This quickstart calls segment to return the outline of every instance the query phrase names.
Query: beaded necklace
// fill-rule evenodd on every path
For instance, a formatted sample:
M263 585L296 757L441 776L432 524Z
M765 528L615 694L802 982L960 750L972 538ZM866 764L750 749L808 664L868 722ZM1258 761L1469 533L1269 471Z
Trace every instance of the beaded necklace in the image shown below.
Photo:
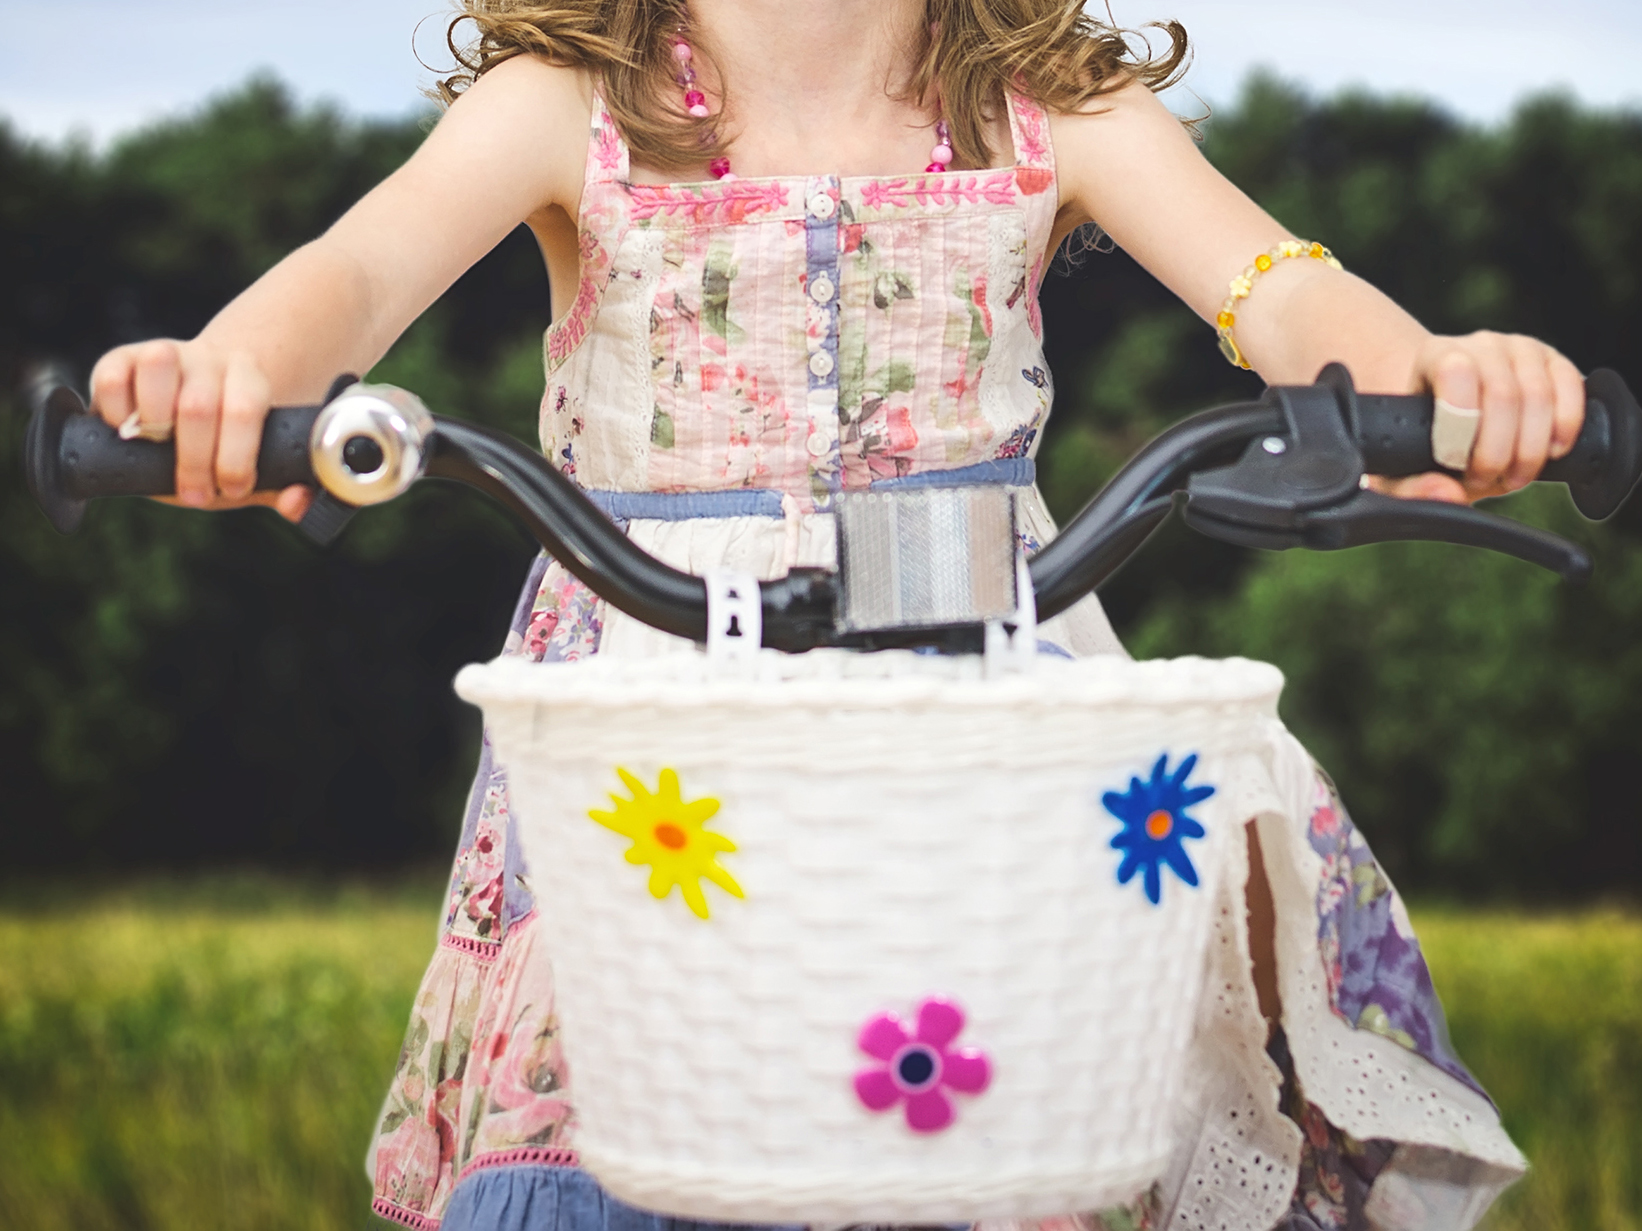
M673 56L678 67L675 80L684 92L684 101L687 114L695 118L707 118L711 113L706 104L706 96L697 84L697 77L693 64L693 52L681 28L674 37ZM948 125L943 115L935 123L936 143L930 153L930 163L925 169L925 174L946 172L954 156ZM738 178L731 170L730 159L726 156L718 156L709 163L710 174L717 180L732 181Z

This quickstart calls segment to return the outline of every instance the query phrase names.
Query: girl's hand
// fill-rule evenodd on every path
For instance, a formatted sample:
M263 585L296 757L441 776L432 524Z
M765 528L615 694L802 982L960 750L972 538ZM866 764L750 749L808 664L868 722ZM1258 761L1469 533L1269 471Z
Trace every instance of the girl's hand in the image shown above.
M1531 338L1483 332L1463 337L1432 336L1419 322L1361 279L1311 260L1287 261L1267 274L1235 317L1238 345L1268 384L1309 384L1328 361L1346 362L1360 390L1412 392L1428 388L1457 408L1481 411L1479 430L1463 480L1435 472L1398 480L1374 479L1374 488L1400 496L1465 502L1513 491L1534 480L1546 461L1568 453L1583 423L1583 380L1574 365L1550 347ZM1205 160L1178 121L1143 85L1134 82L1100 98L1100 106L1050 118L1061 195L1056 237L1083 221L1097 220L1108 235L1209 322L1216 322L1230 279L1257 254L1292 236Z
M552 260L555 287L576 287L576 219L586 158L593 85L585 70L548 64L535 56L518 56L485 73L452 107L408 162L351 209L322 236L288 256L238 296L192 341L161 340L119 347L102 357L91 378L93 408L116 429L132 416L153 435L175 431L177 502L200 509L270 504L291 521L301 519L312 499L309 489L296 485L276 494L254 492L260 435L271 402L317 402L338 372L370 372L397 337L469 267L526 220Z
M1375 489L1400 497L1465 502L1507 494L1533 482L1548 459L1563 457L1572 447L1583 425L1585 398L1583 377L1573 363L1544 343L1525 336L1480 332L1463 337L1428 336L1417 352L1413 381L1459 409L1481 409L1479 427L1463 480L1436 472L1395 480L1375 480Z
M109 425L118 428L134 416L157 439L171 434L176 448L176 502L200 509L225 509L254 504L271 505L291 522L301 520L313 496L307 487L291 486L278 493L255 492L256 464L263 424L270 406L269 384L255 358L246 352L226 353L208 344L165 339L121 346L105 355L94 368L91 380L92 407Z

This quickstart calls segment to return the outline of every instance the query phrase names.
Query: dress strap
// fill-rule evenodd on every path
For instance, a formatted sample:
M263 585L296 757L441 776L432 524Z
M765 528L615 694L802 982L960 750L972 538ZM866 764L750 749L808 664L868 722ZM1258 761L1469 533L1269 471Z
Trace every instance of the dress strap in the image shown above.
M584 176L584 185L614 181L625 182L630 178L630 155L629 150L607 108L602 89L602 82L595 80L593 88L590 136Z
M577 218L580 265L577 294L567 315L549 327L544 338L546 369L549 376L564 364L586 337L606 287L614 254L626 227L630 172L630 152L605 104L601 83L594 79L589 140Z
M1006 103L1017 168L1032 168L1053 173L1056 167L1050 139L1047 113L1040 105L1025 94L1006 90Z
M1041 318L1035 293L1041 284L1058 205L1055 164L1046 109L1022 91L1009 89L1005 95L1015 159L1014 173L1020 201L1026 217L1032 296L1028 304L1028 319L1035 334L1041 339Z

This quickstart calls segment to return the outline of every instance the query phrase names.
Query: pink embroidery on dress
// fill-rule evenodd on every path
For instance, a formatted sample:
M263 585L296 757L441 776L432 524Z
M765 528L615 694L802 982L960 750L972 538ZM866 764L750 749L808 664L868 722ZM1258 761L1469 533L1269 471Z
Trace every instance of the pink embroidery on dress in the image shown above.
M1048 160L1049 152L1045 113L1035 104L1024 98L1016 97L1013 110L1017 161L1033 169L1037 169Z
M620 174L625 160L621 139L609 117L605 115L594 129L591 150L594 159L603 171L613 174Z
M372 1211L376 1216L409 1228L413 1231L437 1231L441 1220L399 1207L385 1197L378 1196L373 1200Z
M579 238L580 274L576 298L564 320L548 331L546 347L547 369L550 373L563 363L582 342L590 328L603 283L612 259L610 252L590 226L585 223Z
M585 337L591 322L592 308L597 297L597 288L593 281L584 274L579 284L576 298L565 321L557 328L550 331L547 344L547 358L550 371L561 365L580 344Z
M465 954L484 964L493 963L501 952L501 942L446 932L440 939L440 945Z
M463 1168L458 1178L459 1184L476 1172L491 1168L522 1165L575 1168L579 1166L579 1157L576 1149L565 1147L528 1146L487 1153L477 1157Z
M1037 289L1041 286L1043 274L1043 258L1041 254L1034 263L1031 274L1030 289L1027 295L1025 307L1029 326L1035 338L1043 339L1043 326L1041 306Z
M1016 175L1014 168L980 175L934 174L868 182L862 190L862 203L870 208L908 208L915 204L920 206L968 203L1009 204L1015 201Z
M700 225L741 223L751 216L786 207L789 192L784 184L733 181L728 184L633 184L625 186L632 201L632 215L635 220L645 221L663 217Z

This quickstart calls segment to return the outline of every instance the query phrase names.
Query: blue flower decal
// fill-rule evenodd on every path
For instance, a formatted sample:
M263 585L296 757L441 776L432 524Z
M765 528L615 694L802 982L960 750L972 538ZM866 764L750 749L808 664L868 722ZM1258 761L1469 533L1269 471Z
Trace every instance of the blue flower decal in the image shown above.
M1186 814L1186 809L1214 794L1215 787L1185 785L1198 760L1196 753L1186 757L1172 774L1168 770L1166 752L1154 764L1149 782L1133 776L1126 793L1106 792L1103 796L1104 807L1125 826L1110 842L1112 848L1124 851L1124 857L1117 873L1119 884L1127 884L1142 867L1146 895L1154 905L1161 901L1161 865L1166 862L1185 883L1195 887L1200 881L1182 843L1184 838L1202 838L1206 833L1201 825Z

